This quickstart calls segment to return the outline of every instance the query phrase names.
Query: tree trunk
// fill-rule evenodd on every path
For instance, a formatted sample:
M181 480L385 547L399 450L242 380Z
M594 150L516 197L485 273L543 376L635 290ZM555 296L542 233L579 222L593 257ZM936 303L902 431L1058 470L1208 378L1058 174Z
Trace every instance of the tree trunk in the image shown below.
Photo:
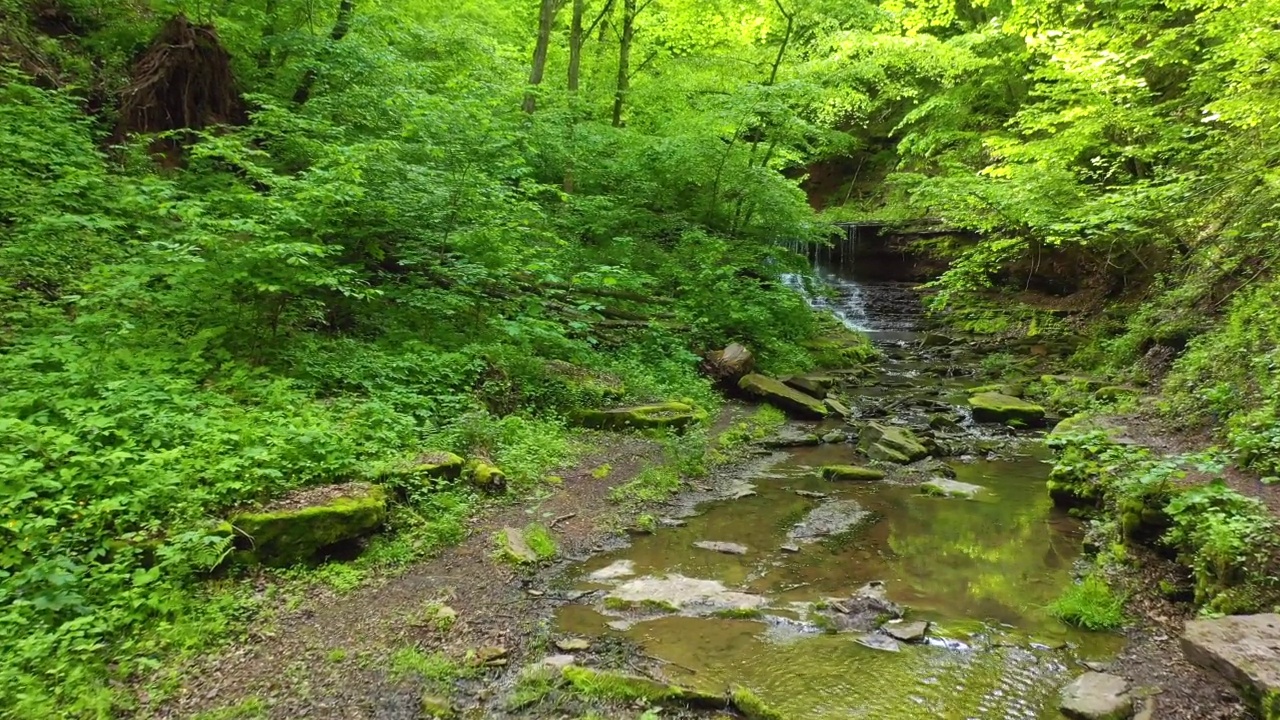
M340 0L335 19L335 23L329 36L330 43L336 43L342 40L349 31L354 11L355 0ZM317 70L313 67L307 70L293 97L293 101L299 105L306 103L309 98L313 86L317 78Z
M566 161L562 187L565 194L572 194L574 190L574 145L578 108L578 93L580 81L581 52L583 43L583 17L585 9L585 0L573 0L569 48L569 59L567 87L569 95L568 144Z
M632 43L634 36L634 23L637 12L637 0L624 0L624 13L622 31L620 38L619 60L616 86L612 117L612 127L622 127L622 116L630 80L630 56Z
M277 33L277 25L278 5L277 0L266 0L264 13L265 17L265 22L261 37L260 46L257 58L258 67L264 71L272 65L272 44L275 40Z
M535 111L537 100L535 90L542 82L545 70L550 41L551 31L555 16L560 6L560 0L541 0L538 32L529 80L530 89L526 93L523 104L523 111L530 114Z
M583 29L583 17L585 9L585 0L573 0L569 50L568 85L569 94L575 94L579 89L580 77L581 55L584 34Z

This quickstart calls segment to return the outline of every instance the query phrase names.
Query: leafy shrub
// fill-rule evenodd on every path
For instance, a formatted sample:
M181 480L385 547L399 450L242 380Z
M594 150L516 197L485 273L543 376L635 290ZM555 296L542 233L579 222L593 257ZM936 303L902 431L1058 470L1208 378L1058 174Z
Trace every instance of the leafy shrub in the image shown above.
M1273 554L1277 548L1275 534L1276 522L1261 501L1241 495L1218 480L1209 484L1189 489L1177 494L1168 504L1167 510L1173 524L1165 537L1166 542L1177 548L1194 576L1196 602L1212 610L1223 612L1244 612L1257 609L1257 604L1275 587L1276 581L1270 574Z

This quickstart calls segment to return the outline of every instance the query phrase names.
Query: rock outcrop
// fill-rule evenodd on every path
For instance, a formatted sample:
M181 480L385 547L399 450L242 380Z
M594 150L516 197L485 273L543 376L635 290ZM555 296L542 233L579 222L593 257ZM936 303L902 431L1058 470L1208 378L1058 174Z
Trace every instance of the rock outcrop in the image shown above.
M1217 673L1239 688L1265 720L1280 717L1280 614L1268 613L1190 620L1186 624L1181 642L1183 653L1190 662Z

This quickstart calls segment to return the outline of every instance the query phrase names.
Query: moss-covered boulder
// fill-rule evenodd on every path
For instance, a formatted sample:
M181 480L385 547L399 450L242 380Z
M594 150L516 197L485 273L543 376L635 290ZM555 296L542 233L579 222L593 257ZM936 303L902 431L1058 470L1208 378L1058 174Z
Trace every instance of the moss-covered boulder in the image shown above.
M810 419L822 419L828 415L828 410L823 401L787 385L776 379L758 374L750 374L739 380L739 388L747 395L766 402L796 417Z
M929 452L926 446L908 429L871 421L864 427L859 437L859 449L870 458L900 464L910 463L928 456Z
M818 366L824 368L847 368L860 365L876 357L877 352L865 335L850 330L842 330L833 332L822 337L804 341L799 344L809 352Z
M706 416L705 412L685 402L672 401L638 406L601 410L581 410L574 414L577 423L587 428L611 430L665 428L681 429L704 420Z
M825 398L830 390L836 384L836 379L828 375L821 375L812 374L808 375L789 376L780 378L783 383L800 391L818 398Z
M228 519L236 533L235 543L239 561L279 566L314 560L325 548L371 534L384 523L387 512L386 491L381 486L362 483L350 483L309 488L293 493L259 510L238 513Z
M831 481L876 481L884 478L886 473L873 468L851 465L829 465L822 467L821 472L823 479Z
M470 461L466 467L466 477L473 486L487 493L494 494L505 492L507 485L507 480L504 472L498 467L483 459L476 458Z
M1044 426L1046 413L1043 407L1000 392L984 392L972 396L969 400L975 421L982 422L1012 424L1020 424L1027 427Z

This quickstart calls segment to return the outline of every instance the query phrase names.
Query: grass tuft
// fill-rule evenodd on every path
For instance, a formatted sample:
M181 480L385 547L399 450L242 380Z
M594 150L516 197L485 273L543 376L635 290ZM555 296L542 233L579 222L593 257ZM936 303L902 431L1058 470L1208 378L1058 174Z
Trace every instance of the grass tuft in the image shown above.
M1059 598L1049 605L1048 610L1055 617L1068 624L1094 631L1112 630L1121 627L1125 621L1124 609L1125 597L1116 593L1098 574L1090 574L1081 581L1067 588Z

